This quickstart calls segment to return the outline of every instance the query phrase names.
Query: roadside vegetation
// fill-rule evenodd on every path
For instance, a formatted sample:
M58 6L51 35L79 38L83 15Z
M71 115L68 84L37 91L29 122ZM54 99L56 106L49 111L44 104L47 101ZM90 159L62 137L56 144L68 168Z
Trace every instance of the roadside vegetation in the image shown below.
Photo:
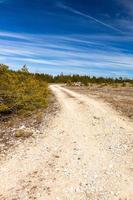
M69 86L86 86L91 87L96 84L100 87L111 85L111 86L116 87L120 86L124 87L128 85L129 87L133 87L133 79L121 78L123 77L117 78L108 78L91 76L69 75L64 75L61 73L60 75L54 76L46 74L42 74L36 73L34 74L29 72L27 66L23 66L20 70L16 71L10 70L8 66L3 64L0 64L0 116L7 115L14 113L26 113L31 112L37 109L44 108L46 108L48 103L48 98L49 94L48 83L63 83Z
M45 108L46 108L48 101L48 93L49 95L48 85L45 81L40 78L38 80L35 74L30 74L26 66L23 66L21 70L17 71L14 71L10 70L8 66L1 64L0 65L0 116L6 115L14 113L23 113L30 112L36 109Z
M54 96L49 92L48 85L50 83L56 84L57 83L64 84L73 90L90 95L94 95L104 99L108 102L114 105L116 109L123 112L127 116L133 119L133 79L124 79L120 77L115 79L111 78L95 77L75 75L65 75L61 74L56 76L48 75L49 74L30 73L25 64L20 70L16 71L10 70L8 66L0 63L0 137L1 143L0 148L1 156L3 151L7 151L9 148L15 144L17 140L25 139L30 136L37 132L38 133L42 133L41 127L42 121L44 118L44 114L48 116L45 121L46 125L53 114L54 116L59 106L55 104L56 102ZM47 110L43 110L48 106Z

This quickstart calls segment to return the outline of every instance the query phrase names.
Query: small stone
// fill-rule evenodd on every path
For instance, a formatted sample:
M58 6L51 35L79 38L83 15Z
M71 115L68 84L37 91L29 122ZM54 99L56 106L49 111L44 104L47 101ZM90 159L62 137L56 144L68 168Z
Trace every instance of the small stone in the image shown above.
M57 155L53 156L56 158L61 158Z

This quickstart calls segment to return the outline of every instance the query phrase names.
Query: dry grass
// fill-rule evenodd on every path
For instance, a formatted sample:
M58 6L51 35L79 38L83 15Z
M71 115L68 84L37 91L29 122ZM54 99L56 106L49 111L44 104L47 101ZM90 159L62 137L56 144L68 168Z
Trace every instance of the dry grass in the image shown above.
M31 131L25 130L21 129L23 130L17 130L15 134L15 138L16 136L17 138L20 137L25 137L25 138L29 137L33 135L33 132Z
M117 85L117 87L111 86L110 85L106 86L99 86L95 84L92 85L88 87L71 87L71 89L80 93L90 95L96 98L100 98L112 105L116 110L125 116L129 118L131 119L129 120L133 120L133 87L128 86L124 87Z

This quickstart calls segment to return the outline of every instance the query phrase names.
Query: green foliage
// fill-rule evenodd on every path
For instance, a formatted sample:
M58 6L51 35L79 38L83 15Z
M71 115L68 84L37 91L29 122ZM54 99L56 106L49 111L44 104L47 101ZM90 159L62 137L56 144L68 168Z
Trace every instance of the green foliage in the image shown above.
M27 69L26 71L19 71L17 72L11 71L4 65L0 65L0 114L8 114L13 112L15 113L19 112L32 111L35 109L40 108L45 108L47 105L47 99L49 92L47 83L43 80L41 79L37 79L35 75L33 74L27 73Z
M0 64L0 73L3 73L9 70L9 67L8 66L4 64Z
M72 86L72 84L71 80L68 80L67 83L68 86Z

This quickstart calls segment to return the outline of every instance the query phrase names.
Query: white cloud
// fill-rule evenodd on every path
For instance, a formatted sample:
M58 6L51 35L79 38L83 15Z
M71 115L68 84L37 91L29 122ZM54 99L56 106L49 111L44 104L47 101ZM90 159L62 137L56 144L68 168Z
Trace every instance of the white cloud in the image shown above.
M109 74L113 71L114 72L125 75L129 71L133 71L133 58L131 53L123 53L123 49L115 47L110 45L114 42L123 40L127 41L131 41L132 38L128 37L103 35L99 40L99 35L78 35L62 36L56 35L52 36L36 35L32 35L8 33L3 33L0 42L0 62L8 63L16 67L17 62L19 66L26 63L30 66L32 70L37 71L36 65L39 70L43 69L44 73L45 69L51 73L52 69L59 72L63 71L80 73L84 72L85 73L96 72L100 74L105 72ZM15 39L15 36L17 40L13 40L8 38L9 35ZM27 40L21 40L21 38L25 38ZM2 39L4 36L5 35L5 39Z
M97 23L102 25L103 26L108 28L114 31L116 31L122 34L123 34L125 33L121 30L115 27L100 20L91 16L92 15L86 14L84 13L72 8L73 7L70 7L60 3L61 4L58 4L59 7L69 11L70 12L75 13L73 14L79 15L85 18L90 19Z
M132 34L133 34L133 1L131 0L116 0L116 1L120 7L121 12L124 13L116 22L118 24L119 24L122 29L126 31L125 32Z

